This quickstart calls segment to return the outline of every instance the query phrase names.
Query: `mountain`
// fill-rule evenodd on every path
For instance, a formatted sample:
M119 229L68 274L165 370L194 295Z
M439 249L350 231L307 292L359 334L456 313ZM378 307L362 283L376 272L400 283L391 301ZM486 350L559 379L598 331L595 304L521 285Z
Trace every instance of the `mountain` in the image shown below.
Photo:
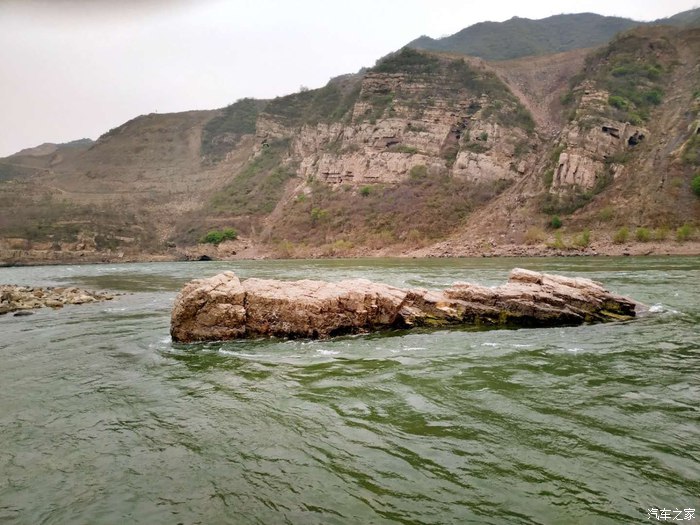
M664 19L655 20L654 24L659 25L670 25L687 28L700 26L700 8L696 8L691 10L685 11Z
M555 53L576 49L595 47L607 43L618 33L644 24L627 18L603 16L591 13L564 14L536 20L515 17L505 22L483 22L468 27L450 36L438 39L422 36L407 45L416 49L448 52L480 57L489 60L500 60ZM671 25L687 27L700 25L700 9L694 9L667 18L654 21L653 25Z
M606 43L617 33L639 25L639 23L626 18L608 17L590 13L557 15L539 20L533 20L515 17L505 22L486 22L475 24L447 37L436 40L425 36L411 42L408 46L418 49L449 52L481 57L488 60L512 59L525 56L555 53L575 49L592 47Z
M647 25L624 33L601 48L491 62L472 57L404 48L358 74L335 78L324 87L269 100L243 99L221 110L142 115L104 134L97 141L68 148L40 147L0 160L0 261L84 261L211 257L395 255L456 255L494 253L511 245L511 253L541 253L547 243L558 249L609 246L625 232L636 242L669 237L678 227L685 238L700 224L700 202L690 182L700 175L700 30ZM215 245L201 244L211 231L238 231L238 239Z

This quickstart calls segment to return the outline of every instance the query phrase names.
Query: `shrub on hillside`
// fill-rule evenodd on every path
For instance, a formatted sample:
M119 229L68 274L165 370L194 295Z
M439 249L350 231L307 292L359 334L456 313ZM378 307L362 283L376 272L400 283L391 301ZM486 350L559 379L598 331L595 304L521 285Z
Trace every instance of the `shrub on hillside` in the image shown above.
M590 230L586 229L574 239L574 245L580 248L587 248L590 244Z
M629 235L629 229L626 227L622 227L614 234L613 238L613 242L617 244L623 244L627 242Z
M696 195L700 197L700 173L694 177L691 182L691 188L693 192Z
M648 242L651 238L651 231L646 228L640 227L642 228L637 228L635 232L635 237L637 241L642 242Z
M542 243L546 238L546 234L541 228L537 227L530 227L525 234L525 243L528 245L533 245Z
M676 238L678 242L684 242L690 239L693 230L692 226L688 224L684 224L676 230Z
M226 228L222 230L213 230L208 232L201 240L202 243L205 243L217 245L227 240L235 240L238 235L236 231L232 228Z

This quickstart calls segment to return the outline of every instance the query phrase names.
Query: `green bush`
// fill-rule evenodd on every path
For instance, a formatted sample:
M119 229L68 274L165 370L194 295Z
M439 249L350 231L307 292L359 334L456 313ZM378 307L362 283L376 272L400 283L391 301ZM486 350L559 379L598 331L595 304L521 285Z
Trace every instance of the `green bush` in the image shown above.
M700 164L700 134L694 134L686 143L683 149L682 156L681 155L682 160L685 164L694 165Z
M319 208L313 208L310 212L311 219L314 224L325 221L328 216L327 210Z
M550 243L548 243L548 247L561 250L566 249L568 248L565 242L561 233L562 232L557 232L555 235L554 240Z
M362 197L367 197L371 194L372 190L371 186L363 186L360 190L360 195L364 196Z
M640 227L642 228L637 228L635 232L635 237L637 241L642 242L648 242L651 238L651 231L646 228Z
M566 149L566 145L562 144L554 148L550 155L550 159L553 163L558 165L561 153Z
M586 228L580 235L576 237L574 241L574 245L581 248L587 248L590 244L590 235L591 237L590 231Z
M554 174L554 169L549 169L544 172L543 177L543 181L546 187L550 188L553 182Z
M691 182L691 188L694 193L699 197L700 197L700 173L694 177Z
M382 73L406 73L422 75L434 74L439 70L440 64L439 60L435 57L429 54L418 51L408 47L404 47L399 51L387 57L380 60L372 70Z
M665 226L662 226L654 230L653 234L653 238L656 240L664 240L668 237L669 233L669 229Z
M410 169L409 173L409 177L413 180L417 180L422 179L426 177L428 173L427 167L424 165L415 165Z
M629 235L629 229L626 227L621 227L615 234L613 238L613 242L617 244L623 244L627 242Z
M693 229L689 224L684 224L676 230L676 238L678 242L683 242L687 240L691 237Z
M623 97L618 95L610 95L608 99L608 104L613 107L622 110L628 109L629 105L629 101Z
M398 145L396 146L391 148L391 151L397 152L399 153L414 154L418 153L418 149L416 147L404 145Z
M612 207L608 206L603 208L599 211L598 216L599 220L606 222L611 220L614 214L614 211Z
M201 240L202 243L205 243L217 245L224 241L229 240L235 240L238 235L236 231L232 228L226 228L222 230L213 230L208 232Z
M559 216L558 215L554 215L551 219L550 221L550 225L553 229L557 229L561 228L562 224L562 222Z
M467 150L478 154L480 153L484 153L490 150L490 147L480 142L469 142L464 145Z

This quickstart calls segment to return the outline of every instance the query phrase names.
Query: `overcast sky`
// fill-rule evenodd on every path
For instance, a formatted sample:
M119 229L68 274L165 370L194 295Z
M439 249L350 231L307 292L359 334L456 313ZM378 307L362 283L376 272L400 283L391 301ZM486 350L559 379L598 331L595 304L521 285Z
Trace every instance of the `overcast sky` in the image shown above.
M501 21L517 16L536 19L564 12L591 12L650 21L700 5L700 0L600 0L562 1L460 0L356 0L339 2L325 0L0 0L0 157L45 142L64 142L84 137L93 138L139 114L222 107L242 97L268 98L297 91L301 85L313 88L323 86L329 78L373 65L376 59L399 48L420 35L445 36L480 21Z

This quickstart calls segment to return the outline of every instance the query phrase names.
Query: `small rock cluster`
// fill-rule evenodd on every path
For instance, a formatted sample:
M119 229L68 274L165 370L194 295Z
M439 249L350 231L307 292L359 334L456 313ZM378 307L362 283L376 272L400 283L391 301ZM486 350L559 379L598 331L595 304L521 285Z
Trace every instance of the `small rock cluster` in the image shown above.
M0 315L15 311L25 311L43 307L60 308L68 304L84 304L107 300L111 300L114 296L104 293L85 290L74 287L27 287L12 285L0 285Z

